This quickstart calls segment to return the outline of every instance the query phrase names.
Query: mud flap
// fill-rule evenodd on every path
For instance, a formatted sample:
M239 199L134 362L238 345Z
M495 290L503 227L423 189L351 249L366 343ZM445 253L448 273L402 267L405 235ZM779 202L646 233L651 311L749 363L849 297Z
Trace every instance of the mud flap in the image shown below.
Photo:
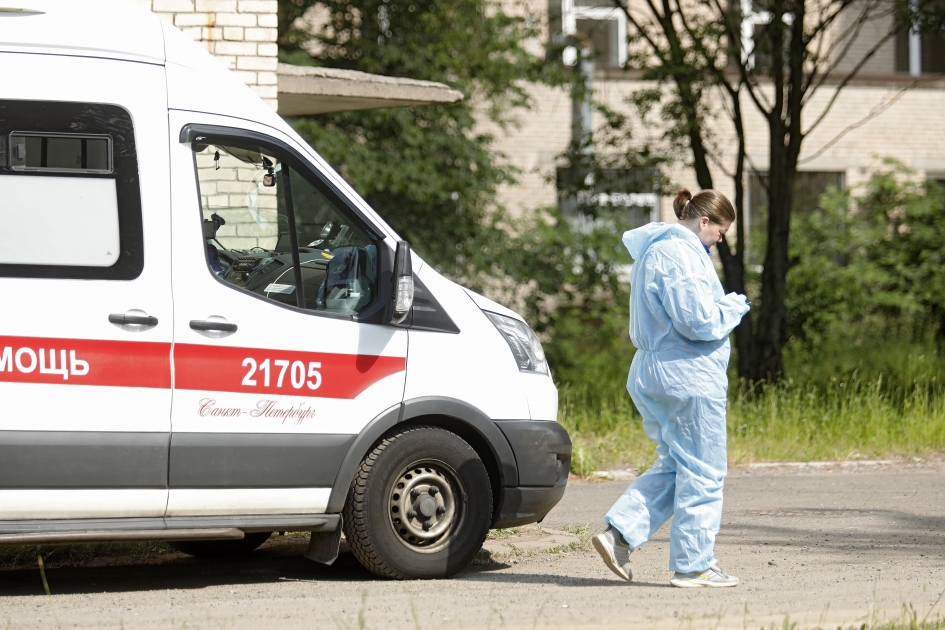
M340 514L336 530L327 532L315 531L311 532L310 544L304 556L306 558L319 563L327 565L331 565L338 558L342 531L342 525L343 521Z

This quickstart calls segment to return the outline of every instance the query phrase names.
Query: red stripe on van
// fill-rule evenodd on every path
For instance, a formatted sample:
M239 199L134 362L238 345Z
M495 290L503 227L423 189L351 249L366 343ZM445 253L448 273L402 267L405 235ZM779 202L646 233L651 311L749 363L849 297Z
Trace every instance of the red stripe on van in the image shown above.
M171 388L170 364L171 343L113 341L0 336L0 382L156 388Z
M175 373L175 389L244 393L262 393L325 398L352 399L383 378L405 370L407 360L403 357L322 353L185 344L176 344L174 351Z

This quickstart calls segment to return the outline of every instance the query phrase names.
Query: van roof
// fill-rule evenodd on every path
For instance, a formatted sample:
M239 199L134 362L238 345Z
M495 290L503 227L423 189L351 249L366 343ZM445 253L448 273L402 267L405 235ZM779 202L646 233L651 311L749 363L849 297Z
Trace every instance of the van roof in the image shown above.
M163 64L165 60L164 41L160 19L131 0L3 0L0 10L0 51L15 52L26 52L94 57Z

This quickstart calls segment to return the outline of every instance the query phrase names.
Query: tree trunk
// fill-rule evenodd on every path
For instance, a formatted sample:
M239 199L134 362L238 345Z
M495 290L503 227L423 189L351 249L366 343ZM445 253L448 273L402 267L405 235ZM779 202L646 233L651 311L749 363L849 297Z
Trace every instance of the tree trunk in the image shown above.
M724 275L724 285L727 292L746 294L744 256L744 180L745 138L742 115L736 95L733 100L734 110L733 121L739 141L736 166L736 170L733 176L735 187L736 231L737 251L733 251L725 237L717 246ZM751 315L747 314L735 330L735 345L737 352L737 370L739 377L752 379L757 362L756 343ZM707 154L697 120L688 124L690 144L694 159L693 164L700 189L713 189L713 181L708 164ZM694 100L691 90L685 85L680 85L681 100L686 104L686 112L695 112L695 107L686 101L687 95L690 100Z
M770 154L768 185L768 240L762 280L762 303L759 315L757 337L757 358L752 379L757 381L776 382L783 376L784 369L782 349L786 341L786 310L787 276L790 267L789 252L789 235L797 166L803 135L801 129L803 67L805 56L803 27L805 15L805 4L785 0L780 0L774 4L772 24L783 24L785 15L791 15L790 28L771 28L771 64L769 69L774 89L773 106L768 114ZM783 55L787 44L787 58Z
M745 271L745 249L746 237L744 228L745 222L744 206L745 202L744 173L746 154L746 140L740 101L740 88L729 91L732 98L732 119L738 139L738 148L733 183L735 192L736 232L737 250L733 252L725 238L718 246L725 277L726 291L746 294ZM748 312L735 330L735 344L737 352L737 372L740 378L750 378L756 361L756 343L751 312Z
M787 272L789 264L788 242L794 175L786 172L786 149L783 143L783 135L775 132L780 125L773 123L771 138L771 161L768 178L769 190L767 249L762 276L762 292L757 335L757 356L749 376L754 381L777 382L784 373L782 350L786 327L786 309L785 305Z

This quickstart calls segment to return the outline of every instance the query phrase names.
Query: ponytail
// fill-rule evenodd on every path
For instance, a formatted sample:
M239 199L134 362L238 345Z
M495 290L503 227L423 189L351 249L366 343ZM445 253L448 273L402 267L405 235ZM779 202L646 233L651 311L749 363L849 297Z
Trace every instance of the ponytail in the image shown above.
M689 221L703 217L707 217L713 223L719 225L731 224L736 218L735 211L731 203L723 194L711 189L706 189L693 196L688 189L682 188L678 193L673 202L673 208L676 216L681 222Z

